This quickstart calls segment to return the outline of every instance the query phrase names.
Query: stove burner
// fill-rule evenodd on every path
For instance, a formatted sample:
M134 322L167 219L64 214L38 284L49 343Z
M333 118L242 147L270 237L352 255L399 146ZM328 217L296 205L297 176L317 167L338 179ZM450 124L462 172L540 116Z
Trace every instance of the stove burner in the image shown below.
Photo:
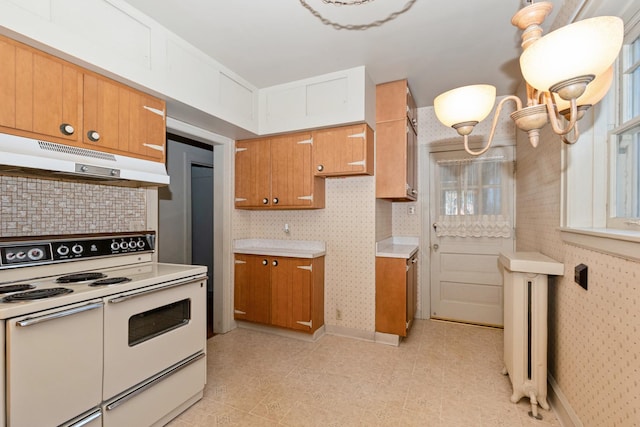
M124 283L129 282L132 280L130 278L124 277L108 277L110 278L106 278L98 280L88 285L91 286L95 286L110 285Z
M15 292L23 291L36 288L35 287L35 286L31 284L24 284L20 285L15 285L1 286L0 289L0 294Z
M3 298L3 302L12 302L32 300L47 298L55 296L73 292L73 289L63 288L44 288L46 289L41 289L23 292L15 294L10 295Z
M92 272L94 273L88 272L90 273L79 273L63 276L56 279L56 283L72 283L93 280L100 279L106 277L106 275L102 273L96 272Z

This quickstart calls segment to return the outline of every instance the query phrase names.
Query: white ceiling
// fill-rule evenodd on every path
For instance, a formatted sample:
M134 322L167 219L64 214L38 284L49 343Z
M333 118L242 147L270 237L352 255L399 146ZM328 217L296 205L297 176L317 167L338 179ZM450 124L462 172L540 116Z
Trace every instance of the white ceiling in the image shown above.
M409 4L410 10L383 24L364 30L336 29L323 23L308 10L300 0L125 0L245 79L260 88L363 65L375 84L407 78L419 107L433 105L433 98L446 90L467 84L486 83L496 85L498 95L513 94L521 79L518 61L520 50L520 31L510 23L512 15L522 6L524 0L378 0L356 6L337 6L325 4L320 0L305 0L307 4L329 20L341 24L364 24L383 19ZM555 13L564 0L552 0ZM546 32L552 21L554 14L543 24Z

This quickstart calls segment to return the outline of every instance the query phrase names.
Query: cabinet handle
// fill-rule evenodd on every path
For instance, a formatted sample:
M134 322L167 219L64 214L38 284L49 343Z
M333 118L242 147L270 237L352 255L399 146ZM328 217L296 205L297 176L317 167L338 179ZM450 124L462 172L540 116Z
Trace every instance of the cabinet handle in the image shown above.
M75 129L72 125L67 123L64 123L60 125L60 130L63 135L68 135L66 136L73 135L75 131Z
M273 201L274 204L278 204L279 200L278 198L274 198Z
M272 263L273 266L278 266L278 262L277 260L273 260Z
M262 264L262 265L266 265L264 266L268 265L268 261L265 259L263 259Z
M267 198L263 198L262 203L266 205L267 203L268 205L269 200Z
M94 130L91 130L87 132L87 136L90 141L95 142L99 141L100 137L100 133Z
M317 168L318 171L323 171L324 167L323 165L318 165Z

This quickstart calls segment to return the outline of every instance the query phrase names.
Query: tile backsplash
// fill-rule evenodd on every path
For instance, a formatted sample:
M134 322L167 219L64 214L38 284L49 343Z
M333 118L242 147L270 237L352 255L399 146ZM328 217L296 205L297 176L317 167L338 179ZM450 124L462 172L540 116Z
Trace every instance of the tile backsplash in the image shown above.
M60 180L51 180L38 178L6 176L0 175L0 237L28 236L58 234L109 232L144 230L146 226L146 194L144 189L111 186Z

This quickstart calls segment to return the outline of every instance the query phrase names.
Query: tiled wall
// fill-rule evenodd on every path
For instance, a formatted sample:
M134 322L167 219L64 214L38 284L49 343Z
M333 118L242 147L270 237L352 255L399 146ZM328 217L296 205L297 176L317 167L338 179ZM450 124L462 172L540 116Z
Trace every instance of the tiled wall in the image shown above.
M233 218L233 238L258 238L304 240L318 240L326 242L325 273L325 324L371 332L375 330L375 265L376 217L375 177L365 177L335 178L326 179L325 185L326 193L325 209L315 210L281 211L245 211L234 209ZM341 310L342 320L336 320L336 309ZM289 224L290 233L286 234L283 230L285 223ZM384 206L378 208L385 210Z
M134 188L126 188L101 185L35 178L4 176L0 175L0 237L27 236L57 234L134 231L146 230L146 196L144 189Z

